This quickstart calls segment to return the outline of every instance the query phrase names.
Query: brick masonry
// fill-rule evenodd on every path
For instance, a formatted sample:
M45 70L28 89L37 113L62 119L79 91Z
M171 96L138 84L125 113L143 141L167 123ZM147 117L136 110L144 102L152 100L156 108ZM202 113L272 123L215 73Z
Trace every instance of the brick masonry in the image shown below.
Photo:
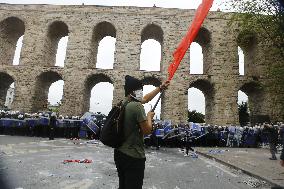
M15 97L12 105L13 109L29 112L42 110L47 100L48 90L51 84L58 80L64 79L64 91L60 113L64 115L81 115L89 109L90 92L93 86L100 82L111 82L114 87L114 95L113 104L117 102L124 97L124 75L130 74L142 80L147 84L158 86L162 80L167 79L167 68L172 59L172 53L184 35L193 18L195 11L178 9L126 7L110 7L91 5L74 6L40 5L18 5L0 4L0 105L4 104L7 91L11 83L15 81ZM201 29L195 41L202 46L204 58L203 74L195 75L189 74L189 53L187 53L171 83L171 85L162 98L161 119L170 119L175 122L186 121L187 115L187 92L190 87L196 87L204 93L206 104L206 122L213 124L238 124L238 110L237 106L238 90L244 91L249 97L251 115L269 115L274 122L283 119L283 112L281 112L279 103L284 95L259 86L263 86L268 82L267 71L269 65L281 62L278 58L267 54L268 46L259 39L249 41L249 47L242 47L240 41L239 36L240 31L236 25L229 25L231 13L215 12L210 12ZM161 43L162 50L161 71L153 72L139 70L141 44L148 39L154 39ZM96 69L96 58L98 43L104 36L111 36L116 38L116 48L113 69ZM55 56L58 42L60 38L68 35L69 37L64 68L55 66ZM22 34L24 36L19 65L13 67L12 62L17 40ZM237 46L241 46L245 53L245 76L239 75Z

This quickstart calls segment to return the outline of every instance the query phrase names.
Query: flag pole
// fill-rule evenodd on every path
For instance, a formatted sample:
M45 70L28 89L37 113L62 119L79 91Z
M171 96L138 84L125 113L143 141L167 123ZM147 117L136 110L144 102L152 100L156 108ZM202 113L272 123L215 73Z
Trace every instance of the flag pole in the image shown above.
M154 106L151 110L151 113L152 111L153 113L156 108L158 104L158 102L159 102L164 91L164 89L162 89L158 98Z

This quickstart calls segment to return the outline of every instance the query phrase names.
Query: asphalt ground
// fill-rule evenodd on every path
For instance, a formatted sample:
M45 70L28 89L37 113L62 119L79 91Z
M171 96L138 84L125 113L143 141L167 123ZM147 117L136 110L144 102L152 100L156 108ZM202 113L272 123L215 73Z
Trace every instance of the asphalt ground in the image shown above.
M217 147L213 148L205 147L197 147L196 150L204 156L217 161L228 166L241 170L246 173L254 177L259 178L274 185L284 188L284 168L280 166L280 161L279 159L281 150L280 147L277 155L276 153L277 160L270 160L271 155L268 147L262 148L237 148Z
M88 143L84 140L76 141L65 139L58 139L50 141L45 138L10 136L6 136L0 135L0 157L1 189L11 188L36 189L80 189L111 189L118 188L118 179L113 157L113 149L105 146L99 142L94 142ZM197 159L190 156L185 157L183 152L176 148L160 148L160 150L153 150L150 148L146 150L146 165L144 183L143 188L148 189L243 189L256 187L263 189L271 188L271 184L263 180L254 178L238 170L229 167L215 161L199 155ZM64 160L74 160L76 159L80 160L87 159L92 160L92 163L63 163Z

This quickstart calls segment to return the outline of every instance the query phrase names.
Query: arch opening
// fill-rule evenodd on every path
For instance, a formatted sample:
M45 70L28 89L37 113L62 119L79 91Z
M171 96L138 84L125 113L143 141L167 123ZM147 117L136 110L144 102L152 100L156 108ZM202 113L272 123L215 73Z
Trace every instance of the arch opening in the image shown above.
M261 85L257 82L249 82L242 85L239 90L245 93L248 97L248 102L249 116L249 120L251 124L254 124L267 121L270 121L270 119L267 113L264 109L264 104L260 102L265 102L264 97L263 89Z
M205 114L205 97L202 91L196 88L192 87L188 89L188 110L191 111L195 111L203 114L204 116Z
M155 24L149 24L142 30L141 35L141 39L140 60L140 70L151 71L160 71L161 69L161 61L163 45L163 31L160 26L159 26Z
M201 27L195 39L191 45L190 48L190 74L209 74L211 66L211 33L206 28L202 27Z
M238 56L239 70L239 75L244 75L245 71L245 69L244 64L245 66L244 57L244 53L242 49L240 49L242 48L238 46Z
M242 68L243 70L243 74L240 72L240 75L248 75L247 74L247 73L255 75L254 63L254 59L256 51L257 41L257 37L255 33L250 31L243 31L241 32L240 32L237 38L238 51L239 57L239 66L243 66L243 68L238 67L241 72ZM240 64L241 59L243 59L243 65ZM242 50L243 55L239 53L241 53ZM241 52L240 50L241 48Z
M161 57L161 46L159 42L153 39L148 39L143 42L141 46L140 63L140 70L151 71L160 71Z
M239 90L238 93L238 104L240 104L244 102L244 103L247 102L248 102L248 95L244 92L241 90Z
M23 39L24 35L22 35L17 41L15 52L13 60L13 65L19 65L20 61L20 57L23 41Z
M66 55L67 47L69 36L67 36L60 38L60 39L58 43L58 46L56 54L56 61L55 66L62 67L64 67Z
M6 73L0 72L0 109L5 108L11 109L12 104L14 96L14 92L15 88L14 83L15 82L13 78L8 74Z
M47 37L45 41L45 51L44 55L45 57L44 62L45 60L44 64L48 66L59 66L63 67L65 58L67 45L68 41L68 37L69 31L68 27L64 22L60 21L56 21L49 25L48 30ZM58 63L57 62L58 59L63 59L63 64L62 62Z
M211 123L212 121L212 119L214 103L213 99L214 95L214 86L208 81L199 79L190 84L189 88L187 92L188 96L188 109L191 110L196 109L198 113L199 112L202 113L205 117L205 122L207 123ZM194 103L196 100L200 102L201 102L202 106L198 106L201 104L194 104Z
M113 93L114 88L112 83L114 83L112 81L107 75L103 74L93 74L88 77L85 82L84 87L84 94L83 92L84 98L83 96L84 107L83 109L86 113L87 111L96 112L100 112L106 115L108 114L112 107Z
M143 96L155 89L155 88L161 84L161 82L159 79L152 77L147 77L143 79L142 78L143 88ZM155 117L154 118L159 120L163 118L163 114L162 109L164 101L164 97L162 96L160 101L159 101L155 110L154 109L155 115ZM160 92L159 94L157 94L155 98L154 98L149 102L145 104L143 104L146 114L152 109L157 101L159 96L160 96Z
M160 94L157 95L149 102L145 104L143 104L146 114L152 109L157 101ZM155 114L155 115L154 119L159 120L160 120L161 116L161 100L160 100L157 105L156 109L154 110ZM152 85L144 85L143 88L143 96L155 89L156 87Z
M5 107L9 109L12 109L12 104L14 99L15 91L15 83L12 83L9 87L7 91L6 98L6 100L4 106Z
M190 74L203 74L203 56L202 47L198 44L199 43L193 42L190 47Z
M14 65L13 62L15 56L17 43L24 34L25 32L25 25L23 21L16 17L10 17L0 22L0 29L1 27L0 36L0 44L2 44L1 53L1 60L0 60L2 65ZM21 48L16 52L20 51L19 52L20 55ZM16 56L20 57L19 55Z
M114 88L112 84L108 82L100 82L94 86L91 90L90 104L90 108L89 111L92 112L101 114L108 115L108 114L112 107L113 93Z
M249 122L250 114L248 102L248 96L243 91L239 90L238 93L238 108L239 118L239 122L241 126L247 125Z
M95 68L105 68L105 61L109 60L113 64L114 60L115 48L116 34L116 30L115 28L111 23L107 22L101 22L96 25L93 31L91 43L91 56L90 67ZM113 65L112 64L109 68L109 63L107 63L107 69L112 69ZM112 47L110 48L106 48L105 45L108 44ZM104 59L109 55L112 57L108 57L108 59Z
M116 38L110 36L106 36L100 41L98 46L97 61L96 68L107 69L113 69L114 59L115 48Z
M59 103L60 102L62 98L64 82L63 81L62 76L55 72L51 71L41 73L38 77L37 75L36 81L35 90L33 98L33 105L32 110L33 112L44 111L48 110L49 104L55 102L52 100L56 100L60 99ZM55 87L57 91L57 93L54 99L49 99L53 96L52 92L49 96L49 94Z
M62 80L58 80L54 82L50 85L48 92L49 90L48 95L48 103L49 109L51 109L50 107L53 107L58 109L60 107L63 96L64 81Z

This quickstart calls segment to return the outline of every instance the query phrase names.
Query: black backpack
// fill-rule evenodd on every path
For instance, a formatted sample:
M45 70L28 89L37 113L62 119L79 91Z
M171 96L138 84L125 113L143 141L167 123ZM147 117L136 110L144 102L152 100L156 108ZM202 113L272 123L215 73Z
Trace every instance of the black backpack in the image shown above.
M125 140L124 135L123 122L124 120L125 108L127 104L128 103L123 103L123 101L120 101L117 105L112 108L107 117L104 125L101 130L100 137L100 139L103 144L113 148L117 148L120 147Z

